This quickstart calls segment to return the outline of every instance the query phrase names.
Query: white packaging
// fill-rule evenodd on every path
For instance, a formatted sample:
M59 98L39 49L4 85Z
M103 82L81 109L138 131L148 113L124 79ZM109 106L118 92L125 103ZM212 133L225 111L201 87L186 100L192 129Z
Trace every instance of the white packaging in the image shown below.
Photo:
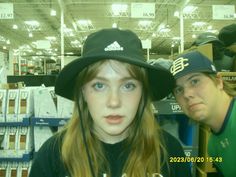
M33 138L32 134L31 127L18 127L17 140L17 148L16 146L17 152L17 156L22 158L23 154L28 154L32 151L33 147Z
M65 98L58 95L57 96L57 108L58 118L71 118L73 112L74 102L70 100Z
M6 122L17 122L18 106L19 89L9 89L8 92L7 96L6 115Z
M33 102L33 88L31 87L26 87L22 89L19 89L19 99L18 106L19 104L18 115L18 122L22 122L23 120L23 118L28 118L32 116L34 111Z
M35 89L34 90L34 113L36 118L56 118L57 116L56 101L54 90L54 87L40 87Z
M5 121L6 115L6 104L7 94L7 90L5 89L0 89L0 122L5 122L6 120Z

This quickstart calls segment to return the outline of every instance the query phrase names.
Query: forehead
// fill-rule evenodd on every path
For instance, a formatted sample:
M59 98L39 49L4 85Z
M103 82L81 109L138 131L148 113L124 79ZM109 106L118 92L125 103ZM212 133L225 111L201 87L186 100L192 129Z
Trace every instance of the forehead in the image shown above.
M197 77L206 77L206 75L200 72L193 72L195 73L190 73L183 76L177 79L176 82L177 85L181 83L184 83L192 78Z

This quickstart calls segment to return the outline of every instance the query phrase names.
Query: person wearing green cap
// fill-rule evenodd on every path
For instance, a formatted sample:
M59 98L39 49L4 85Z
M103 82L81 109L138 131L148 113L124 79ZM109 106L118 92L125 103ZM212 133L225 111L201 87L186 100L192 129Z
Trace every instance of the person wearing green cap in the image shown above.
M29 177L126 177L191 177L190 167L187 162L171 162L170 159L175 157L186 158L182 147L178 140L160 128L154 114L152 107L152 101L161 99L165 97L170 93L174 86L174 78L168 70L160 66L152 66L146 62L143 54L141 42L137 35L130 30L110 29L103 29L89 35L84 43L82 56L65 66L59 74L56 81L55 88L55 93L63 97L73 100L75 104L73 115L65 128L46 141L40 149L34 159L30 172Z
M193 120L209 126L212 132L209 138L208 145L208 153L211 159L221 174L225 177L231 177L236 176L236 168L232 165L236 163L236 139L235 141L236 133L236 91L234 87L223 80L221 75L217 71L212 62L204 55L197 51L192 51L179 55L170 67L170 71L173 75L176 81L176 85L173 91L173 93L177 101L186 115Z

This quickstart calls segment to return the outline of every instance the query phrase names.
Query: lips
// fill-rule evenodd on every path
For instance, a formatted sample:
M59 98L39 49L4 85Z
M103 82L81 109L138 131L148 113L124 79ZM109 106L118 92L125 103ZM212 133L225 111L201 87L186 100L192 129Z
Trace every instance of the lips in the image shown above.
M189 108L189 110L193 110L197 108L199 104L200 106L200 103L195 103L193 104L192 104L188 106Z
M123 120L123 116L119 115L107 115L109 116L105 116L106 122L110 124L120 124Z

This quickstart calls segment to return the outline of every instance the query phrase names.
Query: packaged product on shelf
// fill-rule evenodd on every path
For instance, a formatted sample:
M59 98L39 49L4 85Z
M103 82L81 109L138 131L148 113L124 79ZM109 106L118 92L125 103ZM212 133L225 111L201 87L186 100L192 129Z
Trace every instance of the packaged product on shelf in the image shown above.
M23 154L28 154L32 151L33 147L33 143L32 145L33 140L32 131L31 127L18 127L17 140L17 156L22 158Z
M0 162L0 176L3 177L7 177L7 166L8 166L7 162Z
M19 99L18 106L19 104L18 115L18 122L22 122L23 118L28 118L32 116L33 114L34 109L33 104L33 88L31 87L24 87L26 88L19 89Z
M3 155L3 150L6 149L6 128L4 127L0 127L0 159Z
M46 126L34 126L34 149L36 153L42 145L47 139L53 135L53 133L50 127Z
M18 177L18 163L16 162L11 162L13 163L8 163L8 176L11 177Z
M39 87L35 89L34 90L34 113L36 118L56 118L57 116L56 101L56 97L54 91L54 87Z
M17 122L18 106L19 89L10 89L8 90L7 99L7 103L6 108L7 106L6 113L6 122Z
M57 108L58 118L70 118L72 115L73 110L74 102L70 100L65 98L58 95L57 96Z
M19 162L18 165L18 177L27 177L29 173L30 165L30 163L28 162Z
M6 116L6 105L7 91L6 89L0 89L0 122L3 122L7 121L5 120Z
M7 157L16 157L17 155L16 149L17 145L17 136L18 130L17 132L17 127L6 127L6 134L7 138L6 145L6 153Z

